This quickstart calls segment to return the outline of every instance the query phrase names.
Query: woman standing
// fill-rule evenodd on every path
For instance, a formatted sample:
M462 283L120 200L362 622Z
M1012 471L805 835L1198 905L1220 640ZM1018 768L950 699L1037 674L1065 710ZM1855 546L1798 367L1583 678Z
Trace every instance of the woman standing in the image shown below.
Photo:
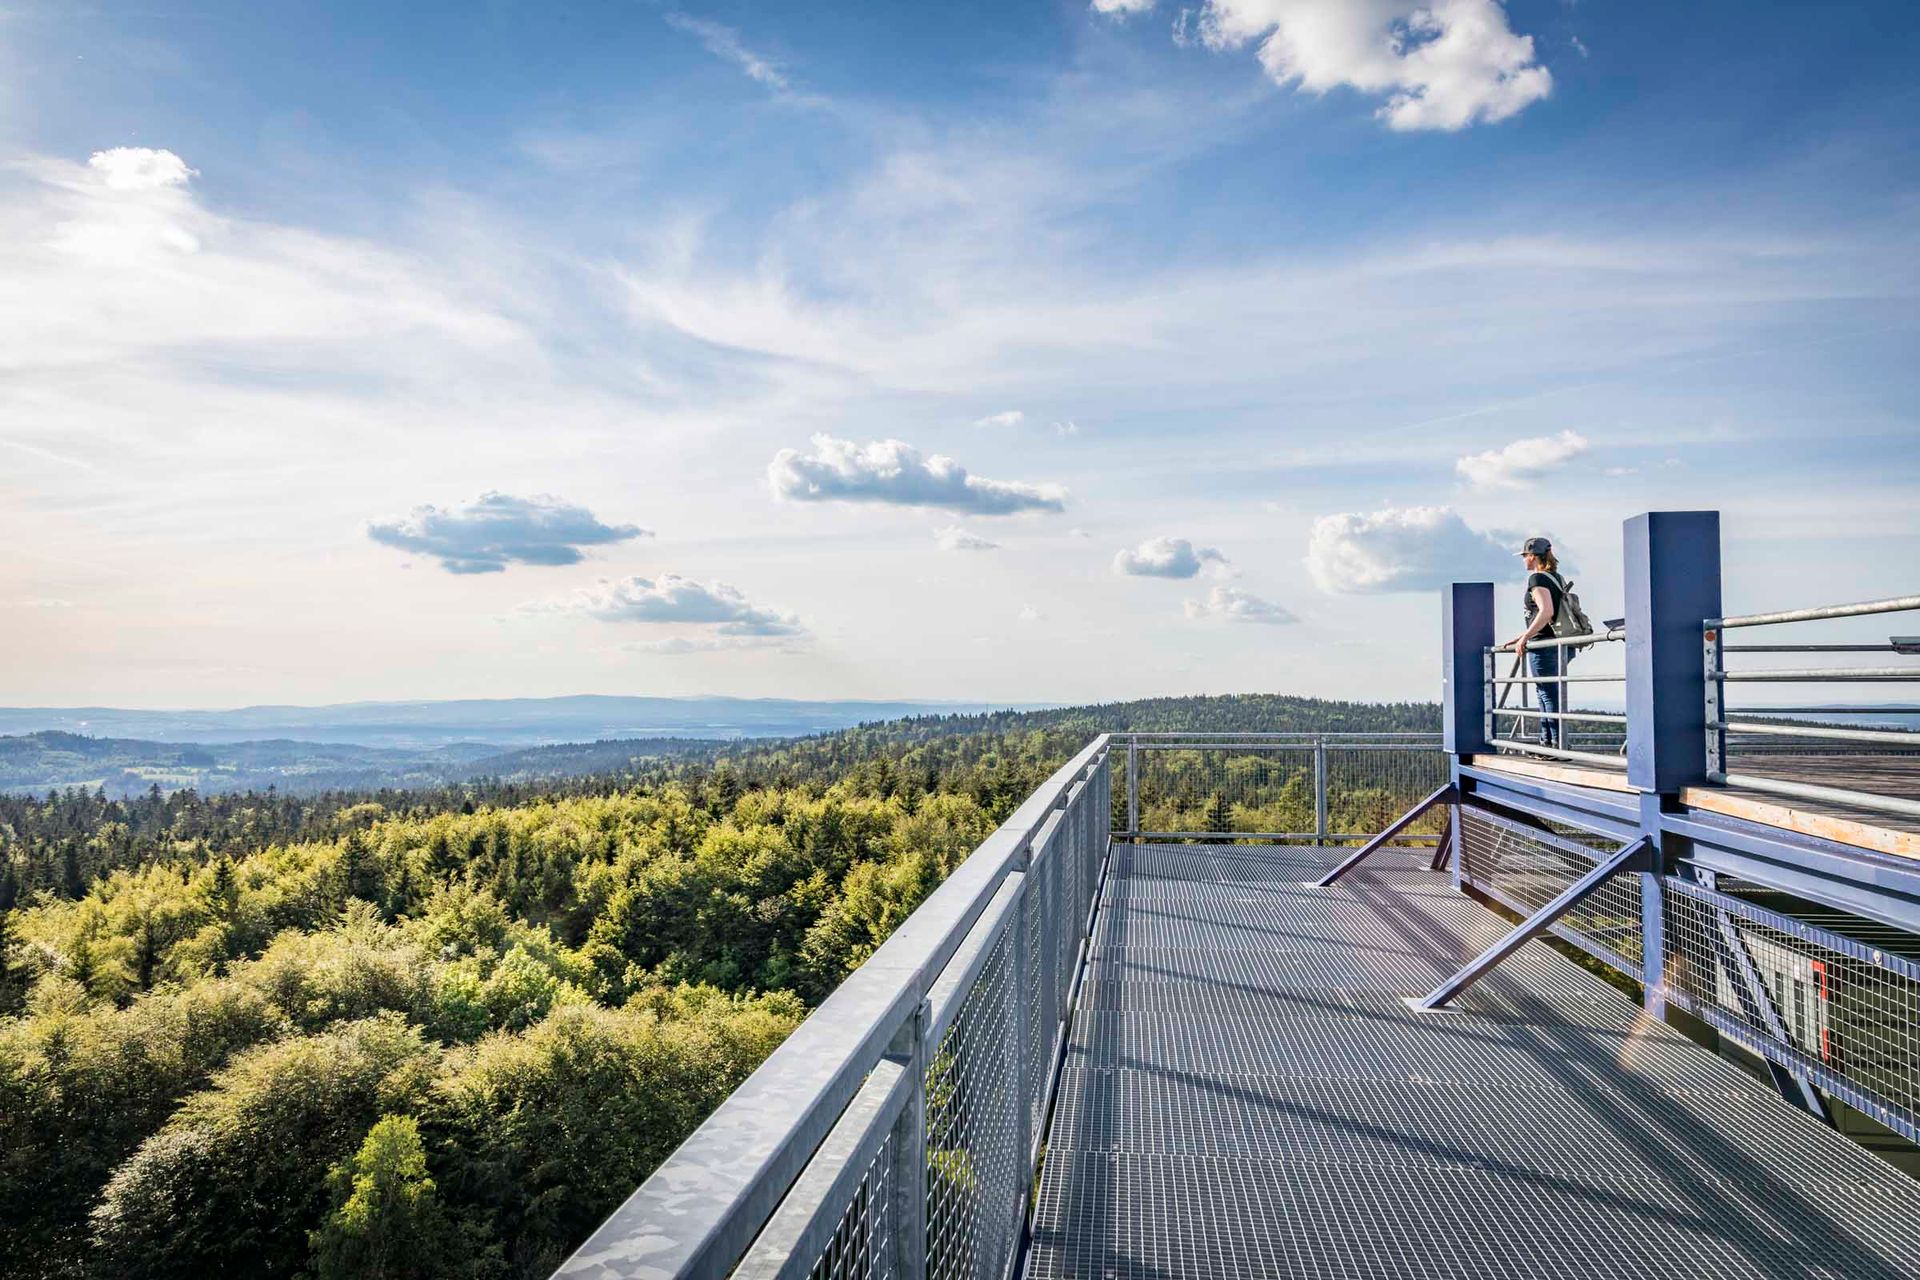
M1559 646L1530 648L1528 643L1539 637L1553 638L1553 624L1564 605L1566 585L1558 572L1558 562L1550 542L1546 537L1527 538L1518 554L1523 557L1527 573L1524 595L1525 629L1504 647L1525 655L1529 675L1543 682L1533 685L1539 710L1547 714L1538 721L1538 742L1549 749L1562 743L1557 716L1563 707L1562 686L1552 680L1564 675L1566 650Z

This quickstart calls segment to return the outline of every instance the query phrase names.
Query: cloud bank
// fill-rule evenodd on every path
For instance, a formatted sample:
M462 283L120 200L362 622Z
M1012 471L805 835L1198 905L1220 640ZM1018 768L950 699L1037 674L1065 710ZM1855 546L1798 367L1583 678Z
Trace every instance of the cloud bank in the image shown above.
M1189 600L1184 604L1187 618L1198 620L1214 620L1238 623L1281 625L1299 622L1297 616L1279 604L1264 599L1236 587L1225 585L1217 585L1211 588L1205 600Z
M1340 594L1366 594L1437 589L1453 581L1476 581L1507 576L1517 563L1504 543L1489 534L1471 528L1455 511L1445 507L1386 508L1369 514L1345 513L1321 517L1313 525L1305 564L1320 590Z
M568 596L527 606L528 611L578 614L606 622L691 625L706 628L713 637L740 638L781 638L805 635L805 629L796 617L752 605L739 590L723 582L703 582L666 572L656 579L634 576L575 590Z
M509 563L553 566L578 563L584 558L581 547L609 544L650 535L650 531L631 525L606 525L585 508L550 497L521 498L489 490L472 504L444 509L428 505L419 506L401 520L368 524L367 536L382 544L436 558L449 573L464 574L503 572Z
M1543 477L1588 452L1589 442L1573 430L1564 430L1558 436L1536 437L1517 440L1502 448L1460 458L1456 463L1457 472L1476 487L1497 489L1521 489L1531 487Z
M1196 548L1190 540L1184 538L1158 537L1144 541L1135 548L1119 550L1112 563L1115 574L1191 580L1208 562L1224 567L1228 562L1224 554L1215 548Z
M1537 61L1532 37L1514 33L1500 0L1208 0L1195 20L1183 9L1175 36L1183 44L1195 36L1215 52L1253 47L1264 70L1274 82L1318 95L1342 87L1387 98L1375 115L1394 130L1458 130L1475 123L1505 120L1552 92L1552 74ZM1119 17L1152 9L1155 0L1092 0L1095 11Z
M1065 509L1067 491L1056 485L999 481L973 476L954 459L938 454L923 457L917 449L899 440L872 441L863 446L823 434L812 437L810 454L787 448L776 454L767 471L774 496L796 502L834 501L937 508L960 514L1005 515L1032 511L1059 512Z

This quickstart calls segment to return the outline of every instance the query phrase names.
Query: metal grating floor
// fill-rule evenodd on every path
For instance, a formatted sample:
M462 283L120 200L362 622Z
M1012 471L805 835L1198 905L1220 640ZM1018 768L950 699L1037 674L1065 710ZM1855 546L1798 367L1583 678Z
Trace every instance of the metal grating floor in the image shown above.
M1785 1104L1764 1085L1640 1013L1628 999L1538 942L1530 944L1445 1013L1413 1013L1399 997L1422 994L1510 927L1424 870L1429 853L1383 854L1330 890L1302 885L1342 851L1146 846L1116 849L1051 1126L1026 1273L1030 1280L1212 1280L1223 1277L1848 1277L1920 1277L1920 1184Z

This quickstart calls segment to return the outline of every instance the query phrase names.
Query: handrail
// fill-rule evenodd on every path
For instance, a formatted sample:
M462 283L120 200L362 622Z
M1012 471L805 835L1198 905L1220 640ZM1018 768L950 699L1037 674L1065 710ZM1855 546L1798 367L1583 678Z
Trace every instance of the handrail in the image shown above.
M1535 638L1527 641L1527 648L1583 647L1602 643L1624 641L1627 637L1626 628L1613 628L1606 631L1580 636ZM1494 654L1515 652L1514 647L1510 644L1485 647L1485 652Z
M1704 620L1703 627L1710 630L1739 628L1907 611L1920 609L1920 594L1859 603L1825 606Z
M720 1280L740 1261L874 1069L901 1038L919 1028L930 990L1022 859L1045 821L1104 759L1110 739L1104 733L1057 771L963 862L681 1145L554 1274L558 1277L603 1277L612 1273Z

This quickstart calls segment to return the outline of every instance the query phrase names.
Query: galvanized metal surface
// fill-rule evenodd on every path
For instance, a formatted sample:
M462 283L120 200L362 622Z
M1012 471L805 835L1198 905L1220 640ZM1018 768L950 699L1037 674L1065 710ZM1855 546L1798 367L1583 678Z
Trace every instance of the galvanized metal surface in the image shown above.
M1812 607L1800 609L1705 620L1703 626L1714 629L1738 628L1916 610L1920 610L1920 594L1859 603Z
M1034 1280L1180 1280L1185 1277L1911 1276L1920 1253L1920 1185L1785 1104L1762 1084L1645 1016L1630 1000L1534 941L1442 1012L1414 1013L1399 1001L1427 990L1511 929L1426 869L1425 854L1382 853L1331 889L1302 885L1333 865L1333 850L1142 846L1115 850L1047 1148L1027 1275Z

